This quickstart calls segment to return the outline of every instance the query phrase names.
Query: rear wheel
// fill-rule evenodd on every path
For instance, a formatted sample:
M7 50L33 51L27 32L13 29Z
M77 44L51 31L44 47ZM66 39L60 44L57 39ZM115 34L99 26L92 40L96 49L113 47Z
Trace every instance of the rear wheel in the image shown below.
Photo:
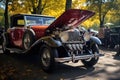
M41 67L44 71L50 73L48 72L52 72L55 68L55 59L54 58L56 57L57 53L56 49L54 49L46 45L43 45L40 50L39 52L40 54L40 63Z
M98 62L99 58L100 57L93 57L95 58L90 58L85 60L81 60L83 64L87 67L92 67ZM99 53L99 49L97 45L93 45L91 51L92 49L92 53L94 54L98 53L97 54Z
M34 43L35 39L35 37L31 31L26 31L23 37L23 42L22 40L23 48L26 50Z

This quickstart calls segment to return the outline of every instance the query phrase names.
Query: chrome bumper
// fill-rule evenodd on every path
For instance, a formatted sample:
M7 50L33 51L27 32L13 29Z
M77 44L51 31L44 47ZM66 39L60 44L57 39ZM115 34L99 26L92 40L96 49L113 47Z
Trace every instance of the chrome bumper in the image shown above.
M58 62L65 62L70 61L74 62L76 60L82 60L92 58L101 56L101 54L93 54L89 55L85 55L77 56L67 57L59 58L55 58L55 61Z

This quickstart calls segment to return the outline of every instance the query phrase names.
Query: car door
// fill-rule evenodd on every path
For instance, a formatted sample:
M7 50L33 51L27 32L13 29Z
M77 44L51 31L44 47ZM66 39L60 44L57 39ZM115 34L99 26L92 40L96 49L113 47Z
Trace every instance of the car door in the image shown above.
M12 31L10 33L13 45L21 48L22 46L22 40L25 29L24 31L24 27L13 27L13 29L12 27L10 31Z

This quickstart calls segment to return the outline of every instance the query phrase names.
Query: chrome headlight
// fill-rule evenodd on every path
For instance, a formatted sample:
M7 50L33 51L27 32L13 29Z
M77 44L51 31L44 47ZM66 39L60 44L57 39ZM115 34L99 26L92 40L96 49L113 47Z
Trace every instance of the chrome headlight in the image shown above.
M62 42L67 42L69 38L69 36L68 32L61 32L59 35L60 39L61 37Z
M85 32L84 36L83 36L85 41L89 41L90 39L90 33L89 32Z

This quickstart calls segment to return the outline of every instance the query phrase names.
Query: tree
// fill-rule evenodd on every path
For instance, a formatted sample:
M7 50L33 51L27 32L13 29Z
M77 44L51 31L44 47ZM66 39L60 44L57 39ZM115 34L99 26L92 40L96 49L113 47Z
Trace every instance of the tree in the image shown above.
M51 0L48 2L47 3L42 13L42 14L56 17L60 16L65 10L65 5L66 1L64 0Z
M66 0L65 10L71 9L72 5L72 0Z
M11 0L13 1L9 2L8 9L10 15L22 13L31 13L30 10L31 7L29 6L29 2L25 0Z
M115 2L115 0L89 0L86 2L90 4L88 6L89 8L88 9L96 11L96 13L98 13L100 25L100 27L103 27L105 20L105 18L107 14L110 10L112 10L116 7Z
M9 0L6 0L5 7L4 18L5 16L5 32L8 28L9 26L9 22L8 19L9 21L8 16L8 4Z
M42 14L43 11L46 6L47 2L50 2L47 0L28 0L29 4L29 7L31 4L31 13L36 14Z
M116 0L115 3L116 7L111 11L109 12L108 17L109 22L113 22L115 26L116 25L120 25L120 5L119 7L120 3L120 0Z
M5 32L9 26L9 22L8 19L9 21L8 16L8 6L9 0L0 0L1 3L2 1L5 5L4 17L5 23L4 21Z
M52 1L46 0L13 0L11 4L9 5L9 9L12 14L17 13L24 12L22 13L27 13L38 14L42 14L43 10L45 9L47 4ZM49 6L48 5L48 7L49 7Z

